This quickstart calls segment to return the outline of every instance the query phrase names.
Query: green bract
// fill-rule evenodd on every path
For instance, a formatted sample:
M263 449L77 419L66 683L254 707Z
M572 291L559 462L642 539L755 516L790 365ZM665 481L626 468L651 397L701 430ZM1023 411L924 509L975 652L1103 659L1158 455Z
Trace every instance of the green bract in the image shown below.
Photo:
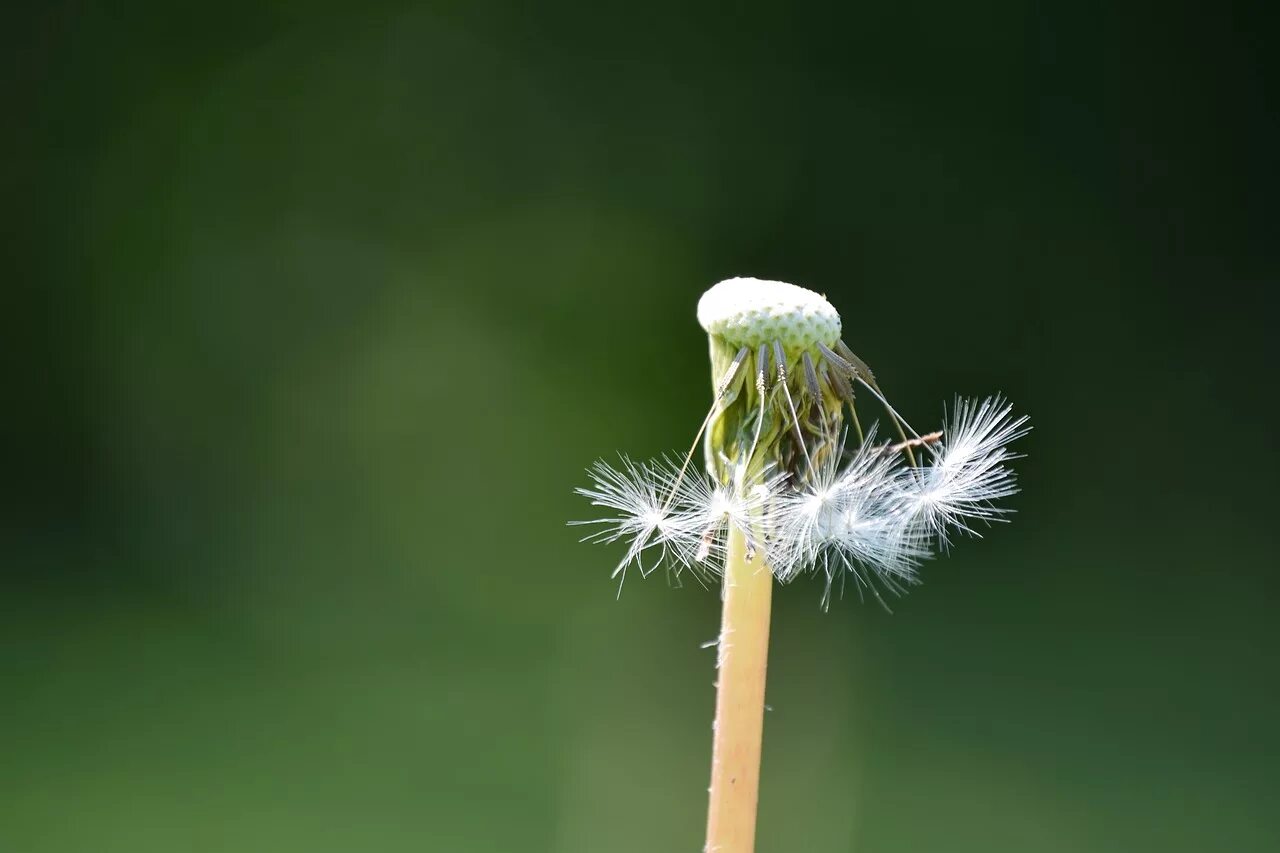
M798 477L828 454L835 452L843 423L842 400L851 396L850 382L828 363L837 357L830 347L838 345L841 325L838 313L820 294L782 282L738 278L724 281L707 291L698 305L698 319L709 334L713 382L717 382L717 403L704 437L707 469L717 482L728 483L734 477L754 483L766 469L791 472Z

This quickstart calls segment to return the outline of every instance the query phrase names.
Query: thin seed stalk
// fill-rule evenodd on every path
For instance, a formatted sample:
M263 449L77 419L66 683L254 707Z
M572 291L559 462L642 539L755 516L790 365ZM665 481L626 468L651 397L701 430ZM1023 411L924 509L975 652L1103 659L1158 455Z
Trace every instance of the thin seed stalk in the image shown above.
M705 853L750 853L754 851L773 576L759 555L750 561L744 532L735 529L730 533L725 567L710 794Z

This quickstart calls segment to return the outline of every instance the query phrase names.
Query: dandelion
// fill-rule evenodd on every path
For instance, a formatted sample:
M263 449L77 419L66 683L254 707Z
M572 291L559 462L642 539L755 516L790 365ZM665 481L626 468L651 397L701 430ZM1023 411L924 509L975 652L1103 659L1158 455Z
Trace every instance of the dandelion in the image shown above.
M616 466L599 460L587 471L592 483L577 492L612 514L576 523L591 527L584 541L625 543L626 549L613 574L621 583L632 566L645 576L662 567L677 577L686 571L721 580L722 608L712 769L706 851L753 850L772 585L812 573L824 578L824 607L834 586L847 580L881 600L880 589L896 592L917 581L917 568L936 551L948 548L955 533L977 535L976 525L1004 520L1009 510L997 503L1016 492L1010 445L1030 428L1000 396L980 402L957 399L945 429L921 436L889 403L868 366L841 339L841 317L822 295L782 282L737 277L716 284L699 300L697 316L709 337L714 399L686 454L637 464L624 456ZM857 404L868 399L885 412L898 439L880 442L874 422L864 430ZM693 449L703 443L704 465L692 465Z

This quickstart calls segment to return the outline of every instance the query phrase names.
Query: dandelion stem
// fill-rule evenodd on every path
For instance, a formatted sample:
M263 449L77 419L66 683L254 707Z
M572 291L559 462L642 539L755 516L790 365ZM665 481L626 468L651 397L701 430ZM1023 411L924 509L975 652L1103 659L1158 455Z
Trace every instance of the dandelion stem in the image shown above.
M719 641L717 695L706 846L707 853L752 853L754 846L759 780L773 572L761 560L749 560L746 536L736 528L730 532L725 569L721 631Z

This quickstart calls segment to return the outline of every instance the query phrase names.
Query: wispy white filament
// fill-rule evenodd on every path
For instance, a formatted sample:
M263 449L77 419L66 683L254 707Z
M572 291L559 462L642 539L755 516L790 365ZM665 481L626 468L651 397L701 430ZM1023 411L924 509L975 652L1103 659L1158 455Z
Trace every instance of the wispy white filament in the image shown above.
M669 499L677 477L671 462L665 458L637 464L625 456L621 456L619 468L599 460L588 471L594 486L575 490L594 505L614 510L615 516L571 523L599 526L582 541L605 542L626 541L627 551L613 573L614 578L622 575L634 563L644 576L671 559L679 563L688 538L686 515Z
M976 520L991 522L1011 511L993 503L1017 493L1014 473L1004 464L1015 457L1008 445L1030 431L1026 417L1011 417L1012 407L999 396L978 403L957 398L941 449L932 448L932 459L909 490L910 510L916 521L938 536L945 546L952 530L978 535L971 525Z
M946 548L955 531L974 533L973 521L990 522L1011 511L994 503L1017 492L1014 473L1005 464L1015 457L1008 445L1028 432L1027 418L1012 416L1009 404L997 396L980 402L957 400L941 444L927 447L922 466L909 466L902 455L868 436L851 456L837 446L806 466L801 477L772 474L750 481L739 471L730 483L715 483L704 473L661 459L638 464L622 456L619 467L600 461L587 470L593 484L577 491L595 505L614 511L613 516L576 523L599 526L585 539L603 542L624 541L628 547L614 574L621 577L632 564L645 575L660 567L721 573L730 530L743 531L753 558L762 560L782 583L807 573L819 573L829 586L844 576L873 589L876 582L892 590L914 581L916 567L938 548Z

